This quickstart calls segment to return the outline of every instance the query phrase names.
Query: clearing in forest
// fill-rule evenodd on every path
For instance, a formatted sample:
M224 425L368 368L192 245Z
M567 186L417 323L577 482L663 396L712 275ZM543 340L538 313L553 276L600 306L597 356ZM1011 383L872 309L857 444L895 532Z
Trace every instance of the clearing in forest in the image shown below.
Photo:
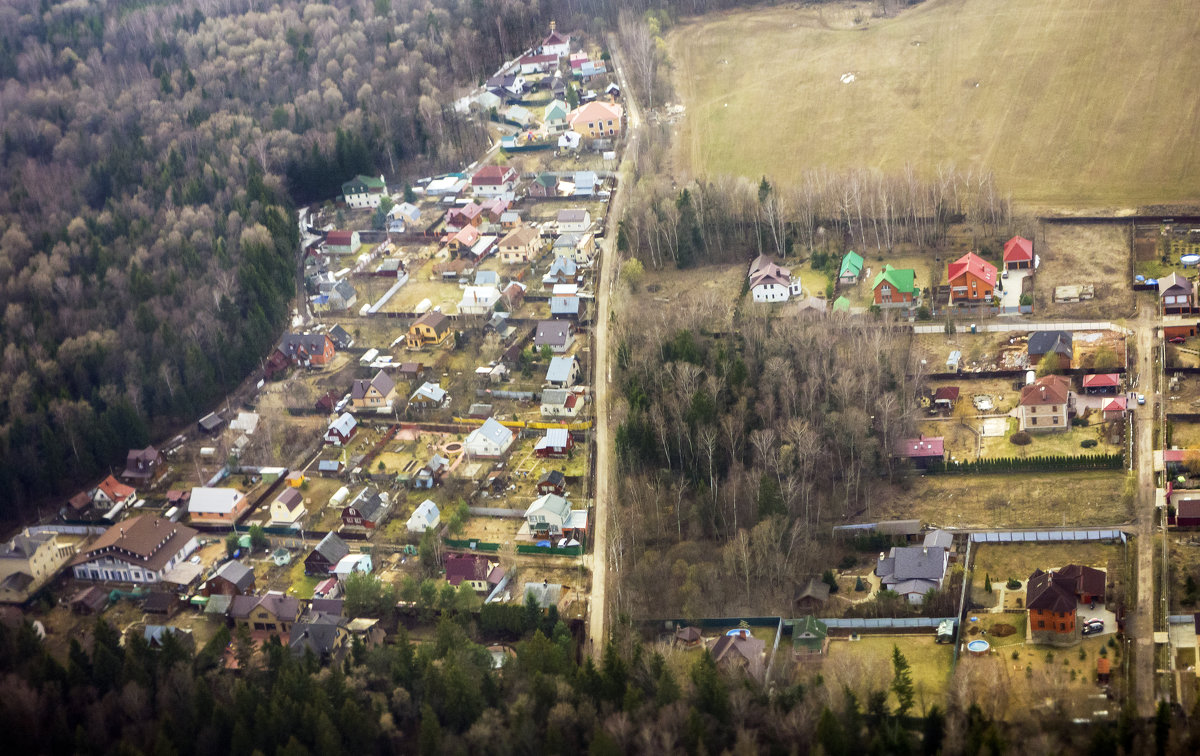
M673 29L668 41L677 91L687 112L679 127L678 164L690 173L738 174L793 182L805 169L874 167L897 172L910 162L921 174L932 175L940 164L994 172L1002 190L1031 205L1086 207L1200 199L1195 177L1200 169L1200 106L1194 94L1200 84L1200 66L1194 65L1200 38L1200 4L1187 0L1130 3L1126 0L1062 3L1039 0L929 0L890 19L877 18L830 3L797 10L796 5L706 16Z

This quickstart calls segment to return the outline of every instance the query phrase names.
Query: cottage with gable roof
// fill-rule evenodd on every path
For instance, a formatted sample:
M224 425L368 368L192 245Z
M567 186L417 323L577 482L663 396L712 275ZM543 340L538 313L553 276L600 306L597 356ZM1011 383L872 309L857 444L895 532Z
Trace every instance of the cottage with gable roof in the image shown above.
M950 304L986 302L991 299L997 282L997 268L974 253L968 253L956 261L948 263L946 280L950 288Z
M1003 262L1006 270L1031 269L1034 261L1033 242L1018 235L1013 237L1003 246Z
M1025 386L1021 391L1018 407L1020 431L1064 431L1069 429L1069 412L1074 400L1071 394L1069 381L1061 375L1047 375Z
M293 528L298 527L306 512L303 494L297 488L287 487L272 501L270 508L270 525L277 527L288 527Z
M409 409L420 411L433 410L447 407L450 403L450 396L439 384L431 382L425 382L414 392L409 401Z
M537 229L527 226L522 226L514 229L501 239L498 246L499 250L500 261L505 264L527 264L537 259L542 249L540 236Z
M1027 344L1027 351L1029 359L1031 365L1039 365L1044 358L1056 359L1056 369L1067 370L1071 368L1073 360L1073 337L1071 332L1067 331L1056 330L1054 331L1036 331L1030 334Z
M204 590L206 595L244 595L253 593L255 585L255 575L252 569L237 559L223 563L206 582Z
M482 426L472 431L465 439L464 446L468 454L473 457L498 459L506 456L515 440L514 432L493 418L488 418Z
M440 521L440 512L433 500L425 499L413 512L407 522L408 531L414 533L423 533L432 528L436 528Z
M538 321L533 344L534 348L539 350L544 347L548 346L554 354L562 354L569 351L575 340L574 327L571 323L559 320Z
M580 370L578 362L573 356L557 356L552 358L546 372L545 381L548 385L559 388L569 388L578 384L580 375Z
M353 407L359 410L376 409L389 407L394 400L396 386L394 380L385 371L381 370L371 380L357 379L353 381L351 391L351 402Z
M127 455L126 466L120 477L127 483L134 484L153 482L167 472L167 465L161 453L154 446L149 446L143 449L130 450Z
M366 487L348 504L344 508L342 512L342 520L345 527L366 530L373 530L384 522L389 512L390 504L389 495L372 487Z
M329 424L324 437L325 443L337 446L345 445L353 438L357 430L357 421L351 413L345 412Z
M894 268L890 265L885 265L883 269L877 274L872 285L873 289L874 304L880 307L903 307L912 305L915 293L915 271L911 269L900 269Z
M542 391L540 412L543 417L552 418L572 418L578 415L581 408L582 402L577 394L569 390L563 389L547 389Z
M348 207L357 209L364 208L378 208L386 191L386 184L382 175L375 177L360 175L342 184L343 199Z
M74 578L84 580L141 583L155 583L161 581L163 574L177 564L186 560L198 547L198 531L171 521L147 515L140 515L114 525L70 561Z
M406 345L411 349L420 349L427 346L438 346L446 342L452 333L450 319L444 314L437 311L430 311L418 318L410 327L406 336Z
M883 587L907 597L910 603L922 604L927 591L941 588L948 563L948 551L941 547L892 547L886 557L881 553L874 572L881 580Z
M327 577L340 560L350 552L348 545L335 532L329 532L305 559L305 575Z

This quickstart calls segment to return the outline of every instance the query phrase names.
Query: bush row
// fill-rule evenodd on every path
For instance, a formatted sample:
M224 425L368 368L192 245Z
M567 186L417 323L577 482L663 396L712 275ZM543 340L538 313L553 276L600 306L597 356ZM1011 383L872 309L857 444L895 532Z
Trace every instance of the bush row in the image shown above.
M1124 468L1124 458L1121 453L1075 456L1042 456L999 458L986 458L973 461L955 462L940 461L931 463L925 471L930 474L983 474L994 473L1076 471L1087 470L1118 470Z

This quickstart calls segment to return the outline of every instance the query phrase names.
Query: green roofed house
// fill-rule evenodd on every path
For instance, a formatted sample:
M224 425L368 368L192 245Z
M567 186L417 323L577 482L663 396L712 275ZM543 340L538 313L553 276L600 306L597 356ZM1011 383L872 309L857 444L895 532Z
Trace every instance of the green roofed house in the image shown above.
M359 175L342 184L343 197L347 206L353 208L379 208L382 197L386 191L386 184L382 175L378 177Z
M863 267L864 261L863 257L851 250L846 253L842 260L839 275L839 283L852 285L857 283Z
M793 644L793 652L798 660L817 659L826 653L828 646L828 629L825 623L811 615L791 620Z
M833 302L832 309L833 312L849 312L850 306L849 300L844 296L840 296Z
M528 191L529 196L534 197L555 197L558 193L558 181L557 177L550 173L541 173L531 184Z
M872 285L874 304L882 307L911 305L913 301L915 288L914 284L915 274L914 269L896 269L889 265L885 266L876 276Z

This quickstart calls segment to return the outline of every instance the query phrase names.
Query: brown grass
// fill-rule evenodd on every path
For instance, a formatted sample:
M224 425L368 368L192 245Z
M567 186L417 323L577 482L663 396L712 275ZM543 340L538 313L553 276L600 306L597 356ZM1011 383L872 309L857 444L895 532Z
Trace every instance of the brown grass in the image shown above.
M1035 248L1041 260L1035 291L1035 311L1039 317L1058 318L1093 318L1111 320L1132 315L1134 306L1134 293L1131 289L1130 254L1128 227L1120 224L1091 225L1044 224ZM1095 289L1095 300L1076 303L1053 303L1054 287L1059 286L1091 283Z

